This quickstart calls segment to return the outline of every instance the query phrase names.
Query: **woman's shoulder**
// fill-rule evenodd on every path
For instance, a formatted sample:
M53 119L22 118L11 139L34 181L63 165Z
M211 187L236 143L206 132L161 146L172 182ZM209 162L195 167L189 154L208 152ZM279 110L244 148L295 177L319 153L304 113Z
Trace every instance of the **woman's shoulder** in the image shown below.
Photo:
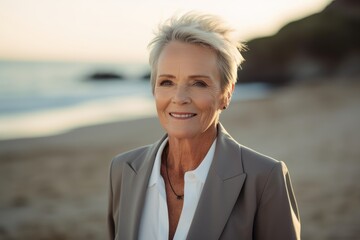
M288 171L285 163L281 161L275 159L269 156L265 155L245 146L241 145L241 156L243 164L244 170L248 175L251 175L258 178L262 176L266 178L273 172L278 172L276 173L282 175L284 174Z
M112 160L112 165L121 165L125 162L131 161L135 159L143 157L151 150L154 145L155 144L151 144L151 145L142 146L119 154L115 156Z
M238 156L241 160L244 171L247 175L251 175L264 174L271 172L274 168L279 167L284 164L282 162L275 159L267 155L261 153L253 149L243 145L236 140L220 125L220 135L221 142L223 142L222 149L226 149L227 152L231 149L233 156Z

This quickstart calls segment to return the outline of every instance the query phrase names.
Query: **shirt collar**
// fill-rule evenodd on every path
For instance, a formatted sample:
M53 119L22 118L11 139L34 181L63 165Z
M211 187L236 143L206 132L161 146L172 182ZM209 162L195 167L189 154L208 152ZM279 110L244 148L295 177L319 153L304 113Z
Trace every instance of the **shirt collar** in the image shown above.
M193 173L196 177L198 179L203 183L205 183L206 178L215 153L215 149L217 138L213 141L213 142L205 157L197 168L189 172ZM157 152L151 175L149 180L148 187L150 187L157 183L160 180L161 176L160 174L161 160L162 153L168 141L168 136L161 144Z
M155 160L150 178L149 180L148 187L150 187L157 183L161 176L160 174L161 160L162 153L168 141L168 136L161 144L158 150L156 155Z

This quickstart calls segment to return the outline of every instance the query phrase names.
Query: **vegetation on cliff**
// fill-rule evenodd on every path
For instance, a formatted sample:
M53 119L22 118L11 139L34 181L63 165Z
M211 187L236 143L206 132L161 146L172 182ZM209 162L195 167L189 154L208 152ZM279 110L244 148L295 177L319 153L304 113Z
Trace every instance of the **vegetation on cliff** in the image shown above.
M264 82L274 84L283 84L292 81L329 77L333 76L340 77L356 77L360 75L360 2L352 0L334 0L321 12L290 23L285 26L281 29L273 36L255 39L246 43L248 50L243 53L245 61L238 73L238 79L240 83L247 82Z

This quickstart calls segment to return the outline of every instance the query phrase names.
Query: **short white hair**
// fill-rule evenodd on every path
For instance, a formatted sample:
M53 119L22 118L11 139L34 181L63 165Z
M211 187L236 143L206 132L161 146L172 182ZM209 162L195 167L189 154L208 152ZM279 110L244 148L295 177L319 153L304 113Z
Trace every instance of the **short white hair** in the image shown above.
M223 92L229 87L237 82L237 70L243 60L244 60L240 52L243 48L243 45L238 41L234 41L230 36L233 31L222 19L215 15L201 14L194 12L190 12L178 17L172 17L159 26L155 36L149 44L148 47L150 49L149 62L151 69L151 82L152 90L154 93L157 71L157 65L159 57L162 51L167 44L172 41L179 41L184 43L197 44L209 47L215 51L217 55L217 59L221 80L221 88Z

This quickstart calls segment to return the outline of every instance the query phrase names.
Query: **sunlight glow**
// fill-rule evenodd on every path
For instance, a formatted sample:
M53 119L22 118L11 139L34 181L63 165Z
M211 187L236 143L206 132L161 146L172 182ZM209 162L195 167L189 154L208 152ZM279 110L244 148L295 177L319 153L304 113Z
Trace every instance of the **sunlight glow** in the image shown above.
M162 0L146 1L123 1L107 0L103 1L95 0L64 0L60 1L52 0L0 0L0 59L41 59L64 60L90 60L121 61L134 62L139 61L144 62L147 58L147 45L157 24L176 13L180 13L191 10L196 10L219 15L228 21L240 32L239 36L240 40L248 40L260 36L273 34L282 26L288 22L321 10L328 4L331 0L276 0L272 1L260 0L249 1L239 0L207 1L203 0L195 1L188 0L179 2Z

